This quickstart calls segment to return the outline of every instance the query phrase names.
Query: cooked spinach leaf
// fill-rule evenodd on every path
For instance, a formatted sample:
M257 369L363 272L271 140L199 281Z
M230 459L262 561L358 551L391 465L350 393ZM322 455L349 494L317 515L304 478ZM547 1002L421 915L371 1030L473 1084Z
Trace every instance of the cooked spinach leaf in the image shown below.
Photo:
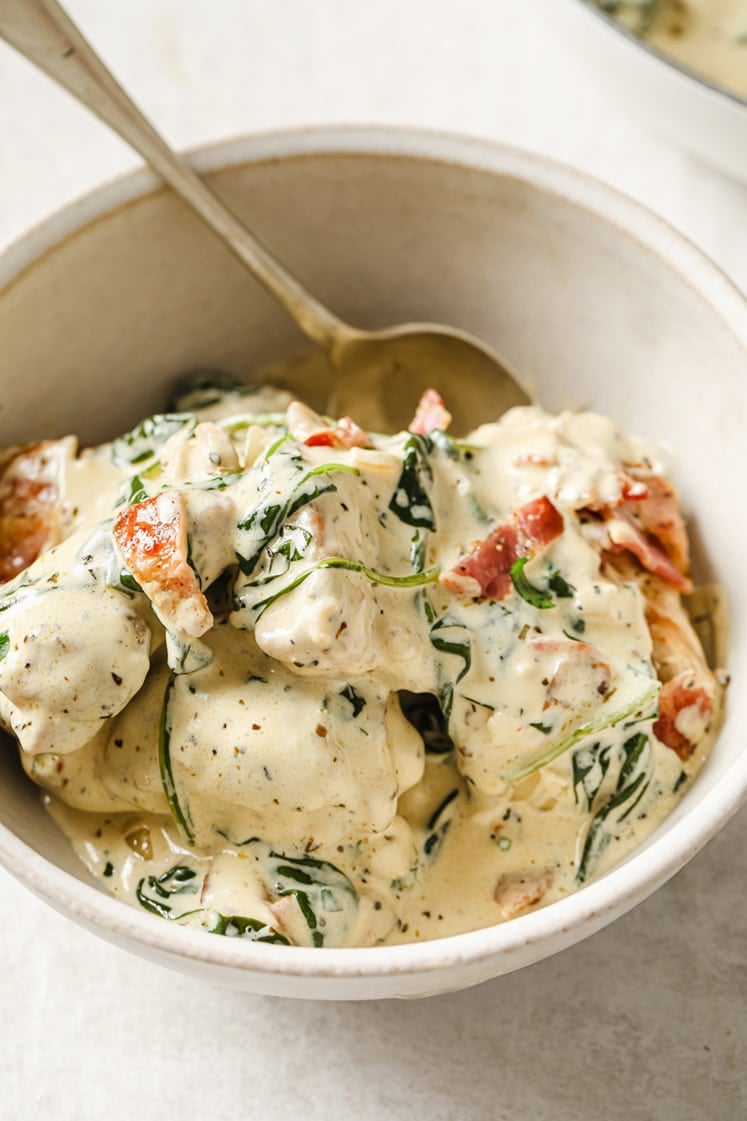
M256 622L271 604L300 585L315 571L326 569L341 569L360 573L366 576L371 582L391 587L404 588L413 588L434 582L438 579L439 568L431 568L422 573L413 573L406 576L393 576L370 569L361 562L342 557L327 557L313 564L277 592L259 601L249 605ZM269 582L269 578L257 580L247 587L257 587Z
M448 807L459 795L459 788L454 788L445 796L431 814L426 823L426 829L433 830L441 818L444 812Z
M555 606L555 602L549 594L531 584L524 572L524 568L532 558L528 556L518 558L510 567L510 576L517 593L529 604L540 609L547 609Z
M435 518L428 491L428 485L432 479L432 470L428 461L428 455L432 448L432 442L428 437L418 434L412 434L407 440L404 446L402 470L388 507L400 520L409 525L434 530L436 526Z
M148 496L142 478L137 473L128 479L124 483L120 498L115 502L115 507L125 506L129 507L137 504L145 500Z
M583 799L587 810L589 810L601 787L609 767L612 748L597 741L589 746L581 747L574 752L572 758L572 768L574 791L574 797L577 804Z
M555 566L551 564L549 569L548 588L559 598L572 598L576 590L574 586L568 583Z
M118 466L135 466L154 458L164 443L173 435L187 425L194 427L197 419L190 413L167 413L154 415L144 420L130 432L114 440L111 445L111 454L114 464Z
M471 638L467 628L447 614L437 619L430 629L430 642L439 653L453 655L462 660L463 665L454 681L456 685L463 679L471 667Z
M283 575L289 570L291 563L303 558L309 545L313 538L313 534L303 526L286 524L281 529L274 542L266 546L266 555L269 561L266 571L266 576L272 578Z
M417 694L402 690L399 694L400 704L404 716L422 736L426 753L437 755L448 754L454 750L454 744L449 734L443 712L437 698L431 694Z
M427 535L416 530L411 540L410 557L410 562L414 571L421 572L425 567L427 540Z
M210 933L231 937L238 937L262 943L289 945L288 939L273 927L262 921L251 917L236 915L225 915L215 911L211 917L212 925L208 928Z
M650 739L646 733L638 732L625 741L623 748L625 756L618 782L618 787L625 786L637 769L645 752L650 750Z
M133 575L124 569L119 576L119 583L124 590L131 596L136 593L142 593L142 589L140 585Z
M435 429L428 433L428 441L433 445L439 448L447 458L456 461L460 458L460 447L467 445L461 445L444 431L440 429Z
M177 413L203 408L220 402L228 394L247 393L254 392L253 388L243 383L234 375L228 372L216 369L205 369L196 371L183 377L178 383L169 404L170 410Z
M136 888L136 898L145 909L164 918L181 918L185 913L175 916L172 912L172 905L164 901L170 900L176 895L198 893L197 885L191 882L196 878L197 873L190 867L183 865L175 865L159 876L151 875L140 879Z
M340 695L346 699L351 704L353 711L353 719L357 718L366 704L366 699L360 695L352 685L348 684L340 691Z
M627 739L622 746L623 760L614 792L607 802L596 812L589 825L576 874L577 884L585 882L591 866L601 855L611 838L611 834L606 827L607 819L616 811L620 811L615 820L619 824L633 811L648 787L651 778L652 756L650 737L645 733L639 732Z
M426 823L426 835L423 845L423 852L426 857L434 858L438 852L450 827L452 819L451 815L444 817L448 808L459 795L459 789L454 787L442 800L432 812Z
M158 747L158 761L161 780L171 814L180 832L189 845L194 844L194 833L187 803L179 796L174 778L171 757L171 744L172 726L170 708L174 686L178 676L173 672L169 677L162 704L159 724Z
M350 879L332 864L310 857L291 857L271 850L267 863L265 875L268 892L277 898L293 896L310 932L314 947L323 947L328 937L333 944L343 944L348 930L354 920L358 905L358 895Z
M471 667L472 657L470 633L465 626L447 614L437 619L430 628L429 638L434 649L443 655L454 656L462 661L462 666L456 676L447 673L443 659L439 660L438 670L439 676L439 702L444 715L448 721L453 706L454 688L465 676Z
M654 720L656 713L655 707L660 687L658 681L649 687L640 697L622 708L610 713L605 711L596 719L583 722L548 748L545 752L514 768L501 773L500 777L505 781L514 783L534 772L571 748L584 739L598 734L631 718L643 720Z
M323 464L307 472L284 500L261 503L238 523L238 528L250 535L244 553L237 553L238 564L244 575L251 575L259 562L263 552L278 534L286 521L301 508L326 493L335 492L337 487L328 476L334 473L345 473L359 475L358 469L344 464Z

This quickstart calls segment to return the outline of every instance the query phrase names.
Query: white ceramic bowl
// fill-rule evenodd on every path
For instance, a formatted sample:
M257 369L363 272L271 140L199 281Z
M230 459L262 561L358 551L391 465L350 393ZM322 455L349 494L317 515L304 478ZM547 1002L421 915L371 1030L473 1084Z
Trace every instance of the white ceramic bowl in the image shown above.
M728 664L733 677L725 726L710 760L673 815L630 860L573 896L504 925L425 944L363 949L319 950L252 944L187 930L113 900L92 883L40 806L37 790L23 777L12 750L0 751L0 861L41 898L87 928L143 956L220 983L263 993L337 999L424 995L474 984L561 950L604 926L640 901L684 865L736 810L747 790L747 599L743 577L747 543L746 520L739 514L746 461L747 305L726 279L678 234L633 203L590 180L535 157L473 141L407 131L342 129L259 136L199 152L195 164L306 282L345 317L371 326L411 318L449 321L487 338L533 381L548 408L582 404L609 413L631 431L665 440L674 448L683 500L694 519L696 574L722 580L732 611ZM74 430L91 440L110 436L161 404L173 377L191 367L215 365L249 375L254 365L284 354L299 338L283 314L186 210L146 172L118 181L60 213L16 244L0 261L0 443Z
M651 128L729 175L747 182L747 100L700 76L635 36L595 5L592 0L549 0L543 10L555 27L559 40L594 77L601 87L611 92L616 103L634 113L644 127Z

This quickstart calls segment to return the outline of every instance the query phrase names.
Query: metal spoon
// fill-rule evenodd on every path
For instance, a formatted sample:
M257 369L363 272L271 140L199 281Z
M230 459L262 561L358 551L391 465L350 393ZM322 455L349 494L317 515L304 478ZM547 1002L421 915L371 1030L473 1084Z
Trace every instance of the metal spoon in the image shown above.
M303 332L326 352L333 369L331 412L337 415L352 414L359 424L377 431L394 431L407 426L421 392L431 384L443 395L454 418L454 430L463 432L517 404L526 404L530 397L486 344L463 331L436 324L410 323L383 330L365 331L348 325L317 300L258 241L181 158L173 152L129 98L56 0L0 0L0 36L79 100L124 139L165 180L284 306Z

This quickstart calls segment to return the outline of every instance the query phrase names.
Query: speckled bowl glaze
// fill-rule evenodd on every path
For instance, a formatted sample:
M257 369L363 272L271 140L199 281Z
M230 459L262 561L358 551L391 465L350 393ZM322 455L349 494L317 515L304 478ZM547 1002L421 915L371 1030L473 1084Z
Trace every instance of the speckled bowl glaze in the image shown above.
M684 149L733 177L747 183L747 100L694 72L635 36L590 0L547 0L542 11L559 36L559 41L612 97L621 107L634 113L643 126L652 128Z
M118 902L95 887L41 807L37 790L23 777L10 742L0 752L0 861L36 894L83 926L134 952L195 976L249 991L307 998L353 999L418 996L465 987L531 963L587 937L638 903L681 868L731 816L747 793L747 595L744 590L747 520L737 515L747 466L747 305L718 270L664 223L602 185L539 158L463 139L409 131L344 129L300 131L241 139L196 153L193 162L301 278L350 321L372 326L409 319L444 320L483 336L529 379L548 408L583 405L611 414L628 430L666 441L674 451L675 473L693 528L697 578L721 580L732 612L727 664L732 676L726 720L713 754L671 818L625 863L573 896L506 924L434 942L382 948L317 950L247 943L184 929ZM86 440L106 438L159 407L175 376L191 367L221 366L243 375L296 346L299 336L280 310L170 193L144 172L115 182L48 220L0 258L0 444L76 430Z

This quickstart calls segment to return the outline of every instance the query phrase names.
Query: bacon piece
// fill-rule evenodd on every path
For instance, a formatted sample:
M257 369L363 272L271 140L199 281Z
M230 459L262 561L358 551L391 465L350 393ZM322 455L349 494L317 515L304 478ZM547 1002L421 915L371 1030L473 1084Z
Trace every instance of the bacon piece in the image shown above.
M638 503L649 497L649 487L640 479L634 477L625 470L619 469L615 472L618 494L613 500L604 500L596 493L588 497L584 502L583 508L607 516L632 502Z
M548 497L542 496L513 511L509 518L494 529L485 541L477 543L472 552L439 578L441 585L453 591L474 597L505 599L512 589L510 570L516 560L523 556L534 555L563 532L563 517Z
M718 689L715 678L707 664L698 638L677 592L662 581L651 577L647 577L640 583L646 600L645 610L652 641L652 657L659 680L663 683L659 701L660 715L654 726L654 732L658 739L684 759L688 758L708 733Z
M623 472L621 482L621 497L624 502L632 501L641 502L650 497L650 489L642 480L633 478Z
M519 525L528 543L536 549L545 547L562 534L564 525L562 515L546 495L525 504L515 512Z
M635 502L634 506L624 507L624 512L638 519L641 529L656 540L679 571L685 575L689 573L690 562L688 537L676 490L669 481L659 476L651 475L640 481L645 485L647 493L643 499Z
M325 428L310 435L303 441L307 446L329 446L335 448L371 447L372 443L368 434L351 418L346 416L340 419L334 427Z
M309 446L326 446L336 448L371 447L372 442L368 434L349 417L343 417L333 426L327 425L323 417L301 402L292 401L287 410L287 421L290 434L294 439Z
M12 579L27 567L47 548L58 543L61 538L60 452L66 449L71 441L44 441L9 450L2 454L0 480L0 584Z
M211 628L213 619L195 573L188 563L187 532L187 511L184 496L177 491L166 491L127 508L120 513L113 528L113 536L124 561L166 626L189 637L198 637Z
M685 524L679 506L677 492L669 481L657 475L635 477L625 474L622 481L620 501L610 504L586 507L604 518L608 539L604 546L614 552L626 550L632 553L644 568L666 580L682 593L693 590L689 575L689 546Z
M656 542L653 538L645 534L631 521L617 516L609 520L606 527L608 539L607 546L611 552L628 551L636 557L644 568L667 581L680 592L686 593L692 591L692 581L672 561L666 552Z
M446 431L452 420L452 416L446 408L440 395L434 388L429 388L422 395L416 409L415 415L408 427L409 432L420 434L427 434L436 430Z
M713 698L694 671L685 670L663 685L659 699L659 716L653 726L654 735L684 761L689 757L708 732L713 711Z

